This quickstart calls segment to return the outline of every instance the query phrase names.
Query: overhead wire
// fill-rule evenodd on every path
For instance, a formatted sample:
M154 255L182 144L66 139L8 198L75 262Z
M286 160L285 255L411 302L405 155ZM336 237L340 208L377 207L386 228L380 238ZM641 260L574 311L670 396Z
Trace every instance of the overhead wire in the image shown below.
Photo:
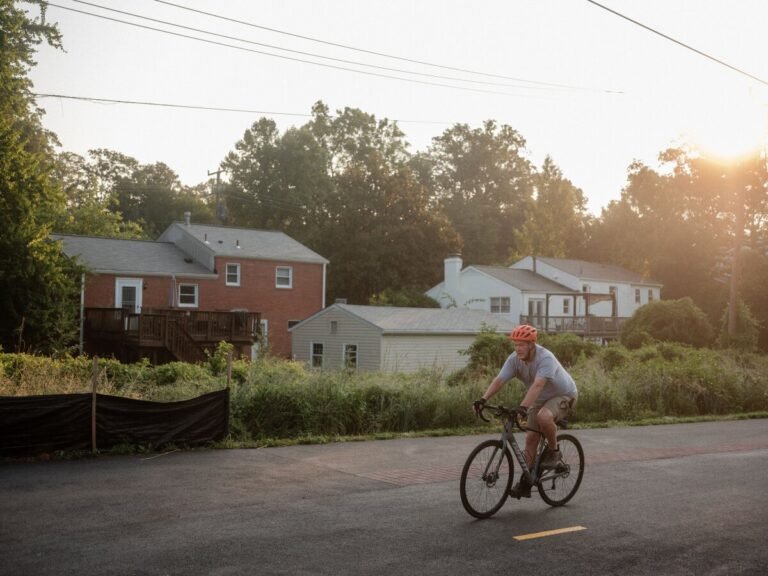
M403 77L340 66L293 57L226 43L154 27L97 14L53 3L47 2L47 6L61 9L135 27L174 36L234 49L301 63L377 77L398 80L406 82L452 89L457 90L518 97L530 97L530 95L477 88L466 86L459 86L455 85ZM517 86L513 88L526 89L529 87Z
M578 90L592 90L610 93L622 93L619 91L605 89L593 88L541 81L532 80L492 73L451 66L379 52L298 34L237 19L193 8L164 0L155 0L155 2L199 14L275 33L322 44L377 56L420 65L476 75L528 83L537 85Z
M504 87L545 90L560 89L580 90L584 89L568 86L534 82L517 79L515 81L536 84L531 86L524 86L506 83L485 81L434 74L384 66L363 62L332 57L314 53L269 44L189 26L104 6L83 0L70 0L73 2L139 19L182 29L189 31L249 44L315 58L392 72L407 74L445 80Z
M239 113L258 114L280 116L302 117L311 118L311 114L304 113L265 111L252 109L248 109L169 103L132 100L103 98L95 97L33 92L31 95L37 98L56 98L73 100L94 103L117 104L137 105L172 108ZM421 120L399 119L386 119L393 122L402 123L415 123L439 125L448 125L453 124L456 122Z
M594 0L585 0L588 2L621 18L626 20L684 48L693 52L723 66L763 84L768 86L768 81L758 77L744 70L715 57L689 45L636 20L625 15L617 11Z

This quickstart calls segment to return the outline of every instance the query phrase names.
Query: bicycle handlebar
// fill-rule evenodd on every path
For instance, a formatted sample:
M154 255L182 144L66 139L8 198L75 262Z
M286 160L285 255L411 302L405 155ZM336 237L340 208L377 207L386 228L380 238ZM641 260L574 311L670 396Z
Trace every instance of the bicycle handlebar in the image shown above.
M501 419L509 417L514 422L516 426L522 430L524 429L520 421L521 417L527 416L527 413L522 410L518 407L510 409L505 407L502 405L495 405L483 404L478 413L478 415L484 422L490 422L491 420L487 418L483 414L485 410L489 410L494 417Z

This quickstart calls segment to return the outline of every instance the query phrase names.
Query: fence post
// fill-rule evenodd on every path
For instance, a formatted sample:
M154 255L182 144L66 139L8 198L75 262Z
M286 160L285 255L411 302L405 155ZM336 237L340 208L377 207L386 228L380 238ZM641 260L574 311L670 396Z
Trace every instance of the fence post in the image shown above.
M92 375L92 392L91 427L91 435L92 453L97 453L96 425L96 405L97 393L98 371L98 356L93 356Z

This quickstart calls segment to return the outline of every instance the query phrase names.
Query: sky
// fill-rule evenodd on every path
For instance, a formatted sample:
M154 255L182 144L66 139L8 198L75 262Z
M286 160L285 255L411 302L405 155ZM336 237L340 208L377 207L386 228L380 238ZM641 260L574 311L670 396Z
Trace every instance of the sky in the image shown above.
M658 153L688 138L721 145L734 127L739 137L764 144L768 95L768 1L751 0L599 0L601 4L741 71L733 70L585 0L145 0L53 0L48 7L47 21L59 23L64 51L41 45L30 75L37 93L72 97L38 97L45 127L57 134L63 150L85 155L89 149L108 148L131 156L143 163L165 162L187 186L205 182L253 123L264 116L274 119L281 131L307 123L312 105L320 99L333 111L349 107L398 122L413 152L426 150L434 138L458 122L479 128L488 119L511 126L525 138L528 157L538 168L549 155L565 176L585 193L589 211L597 216L610 201L619 199L631 164L637 160L658 169ZM239 110L219 111L98 102L91 99L146 102ZM145 19L154 19L231 37L225 38ZM108 11L103 6L145 18ZM140 24L144 29L107 18ZM173 31L176 36L145 28Z

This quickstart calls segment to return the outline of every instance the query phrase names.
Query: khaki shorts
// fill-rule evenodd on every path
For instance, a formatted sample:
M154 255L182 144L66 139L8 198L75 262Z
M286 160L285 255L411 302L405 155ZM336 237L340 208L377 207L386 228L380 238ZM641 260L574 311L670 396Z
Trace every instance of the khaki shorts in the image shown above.
M548 400L542 405L535 405L529 409L527 419L527 427L532 430L538 430L537 419L538 412L542 407L546 407L554 416L554 421L557 422L567 417L576 403L576 398L568 396L557 396Z

